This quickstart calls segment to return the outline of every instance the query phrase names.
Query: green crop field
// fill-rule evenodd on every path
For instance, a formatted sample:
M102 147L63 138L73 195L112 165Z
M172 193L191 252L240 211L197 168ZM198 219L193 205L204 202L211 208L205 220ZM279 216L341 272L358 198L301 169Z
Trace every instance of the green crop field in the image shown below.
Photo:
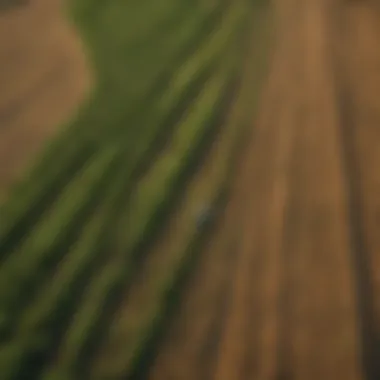
M212 223L198 228L195 211L203 204L219 213L227 196L236 160L252 121L267 60L270 37L270 13L264 1L246 0L159 0L72 0L66 10L84 40L96 85L93 92L74 118L46 148L3 206L0 230L0 379L93 380L140 379L145 375L169 320L174 314L183 284L191 271Z

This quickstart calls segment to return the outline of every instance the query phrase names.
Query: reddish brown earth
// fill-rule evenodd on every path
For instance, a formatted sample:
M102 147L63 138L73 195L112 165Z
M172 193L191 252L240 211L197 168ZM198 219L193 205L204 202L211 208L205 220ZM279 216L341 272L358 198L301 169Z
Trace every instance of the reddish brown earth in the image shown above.
M8 192L11 185L41 148L44 142L55 134L59 125L66 121L75 110L88 88L89 80L82 48L71 27L63 17L62 0L31 0L12 7L0 7L0 199Z
M178 313L163 342L149 376L149 380L322 380L380 380L379 362L380 358L380 156L380 9L371 1L283 0L272 2L276 17L277 40L258 118L252 122L252 136L239 166L227 208L202 256L200 264L185 293Z

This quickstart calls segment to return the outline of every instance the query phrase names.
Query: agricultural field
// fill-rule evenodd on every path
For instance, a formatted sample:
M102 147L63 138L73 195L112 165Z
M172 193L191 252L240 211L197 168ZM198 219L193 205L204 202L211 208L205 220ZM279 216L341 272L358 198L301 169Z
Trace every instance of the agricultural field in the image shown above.
M380 205L380 9L374 1L318 0L73 0L66 2L54 0L0 1L0 186L1 190L0 259L0 380L380 380L380 266L379 213Z
M0 379L117 379L142 377L152 361L188 277L197 263L198 256L216 217L222 212L236 160L244 143L256 106L269 54L271 13L263 3L243 0L233 1L124 0L104 2L84 0L69 2L37 0L4 7L0 12L0 30L16 29L24 24L40 33L41 41L29 37L32 32L16 32L14 45L0 40L3 73L4 93L0 97L1 183L3 196L0 232ZM41 129L36 129L41 112ZM55 123L61 127L48 130ZM68 104L60 104L60 99L67 100ZM71 23L63 21L62 13ZM70 41L72 48L64 48Z

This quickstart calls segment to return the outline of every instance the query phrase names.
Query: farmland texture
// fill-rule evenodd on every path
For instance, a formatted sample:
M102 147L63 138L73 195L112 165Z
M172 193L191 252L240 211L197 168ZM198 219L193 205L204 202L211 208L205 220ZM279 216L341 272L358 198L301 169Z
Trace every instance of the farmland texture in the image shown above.
M270 14L267 7L243 0L206 2L167 0L160 2L144 1L78 1L64 4L40 0L6 6L1 12L0 28L13 28L18 34L2 42L5 89L1 134L4 156L1 163L7 171L2 173L4 198L0 231L0 371L2 379L117 379L139 377L152 360L172 314L176 300L193 268L212 221L222 209L235 160L246 134L262 81L269 43ZM49 93L39 90L27 75L40 77L45 81L47 75L27 63L45 54L46 66L54 60L71 75L76 70L68 65L83 52L81 79L92 83L85 101L78 107L80 89L60 94L59 84L52 84ZM41 120L42 125L59 121L63 124L36 157L37 147L54 134L34 129L40 120L28 118L28 110L39 113L32 100L36 100L48 110L53 106L46 99L54 95L58 99L70 96L71 108L62 106L53 119ZM67 53L65 62L60 38L45 43L44 31L32 38L26 26L24 34L19 29L27 22L37 30L60 22L60 33L71 36L78 49ZM68 84L71 77L56 73L54 77ZM24 139L35 146L34 150L23 148ZM247 63L252 67L248 75L242 73ZM81 39L74 39L74 26ZM40 135L38 143L33 140L34 133ZM207 218L200 223L202 209ZM12 60L22 60L17 68ZM258 45L252 48L252 35Z
M380 248L379 233L380 135L380 8L372 1L314 0L111 0L78 0L65 3L53 0L0 3L0 181L2 198L0 233L0 378L6 380L254 380L380 380Z

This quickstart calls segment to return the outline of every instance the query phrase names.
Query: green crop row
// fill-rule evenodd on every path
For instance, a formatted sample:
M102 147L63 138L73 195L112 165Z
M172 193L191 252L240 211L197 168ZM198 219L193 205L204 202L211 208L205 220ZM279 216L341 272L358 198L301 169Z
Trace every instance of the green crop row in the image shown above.
M233 7L225 16L221 23L220 27L205 39L198 50L180 67L167 84L168 88L156 102L152 107L143 124L146 131L143 136L138 136L134 139L133 162L141 163L135 166L135 171L140 177L142 174L140 168L144 168L146 171L147 162L152 162L155 154L161 150L163 145L167 143L173 129L183 115L189 105L198 95L207 79L208 79L218 63L225 55L236 35L237 8Z
M170 316L179 297L181 288L187 276L196 262L203 236L194 230L193 233L184 237L182 253L177 252L182 259L177 262L177 270L167 267L163 272L161 267L156 269L161 273L162 283L160 288L157 282L149 282L149 298L143 300L147 305L145 312L132 316L136 310L132 309L123 314L120 320L112 322L112 330L114 338L118 343L115 348L111 346L106 348L104 362L107 368L102 371L96 360L91 379L141 379L149 368L149 361L153 359L155 347L160 342L160 337L170 321ZM257 75L245 75L249 82L242 84L242 89L236 101L237 105L233 112L229 129L225 136L226 147L222 148L218 158L215 158L213 173L215 179L211 180L214 189L215 199L223 200L234 172L235 163L246 137L247 125L253 112L252 105L256 105L257 100L252 95L256 98L257 88L251 86L262 87L258 78L263 75L262 65L258 66L251 60L257 59L256 55L259 53L267 55L266 50L253 50L257 54L249 57L250 64L248 70L254 68ZM128 324L128 319L138 321L128 327L134 331L125 337L124 326ZM266 44L268 44L268 36L264 35ZM219 209L217 205L211 209ZM262 58L257 61L267 61ZM141 327L136 331L137 325Z
M167 44L167 54L171 63L164 59L161 66L155 62L159 69L152 70L155 77L140 91L140 95L133 97L134 101L129 101L123 97L110 107L104 107L107 103L107 94L99 96L90 103L90 109L83 109L73 126L63 133L63 137L52 144L50 149L43 155L42 162L30 176L25 186L19 189L3 211L6 221L0 232L0 257L6 256L12 250L59 194L63 187L88 159L108 141L110 136L114 136L117 129L123 130L126 145L124 149L128 151L133 148L136 132L143 136L147 128L142 128L147 109L151 109L154 103L167 84L175 68L179 66L181 61L185 61L206 34L210 26L214 27L219 20L218 11L204 16L201 20L192 18L181 26L179 33L173 33ZM94 131L99 130L98 125L105 131L97 138L98 142L90 138ZM126 128L125 123L136 126ZM131 165L135 164L134 160L128 159ZM102 116L102 110L107 110Z
M151 225L161 213L160 209L166 209L165 200L170 200L177 191L177 186L183 183L182 176L173 176L172 173L176 173L188 165L192 167L192 161L198 159L197 151L193 147L200 146L207 131L207 126L214 127L218 117L226 90L230 88L226 79L231 76L214 76L213 81L199 98L194 108L182 125L177 131L168 153L159 159L151 170L151 174L142 180L132 198L129 206L130 210L125 221L121 224L130 228L120 231L120 242L124 241L126 245L120 244L121 251L130 251L133 247L138 246L140 241L145 240ZM170 197L166 195L170 189L175 189L170 192Z
M117 321L112 323L113 337L110 342L111 347L106 348L105 352L111 350L110 357L104 360L105 367L94 365L95 369L90 377L94 379L104 379L133 378L141 368L141 364L146 356L152 341L166 319L168 303L173 303L173 298L186 274L190 269L202 237L206 231L199 232L196 226L193 222L181 238L180 247L172 248L171 258L165 253L169 258L162 257L166 264L164 267L157 268L158 274L156 280L146 279L150 290L144 293L149 294L148 298L144 299L145 310L132 317L134 311L133 307ZM214 165L212 178L209 178L212 189L207 203L212 209L221 207L213 202L224 192L224 185L221 181L225 179L225 172L230 159L231 147L221 155L220 153ZM128 325L128 319L135 321L129 326L130 334L120 341L120 336L123 336L124 325ZM237 137L230 131L236 129L236 125L231 125L228 134ZM120 342L115 349L112 345L112 339ZM235 145L227 139L226 145ZM189 217L184 219L188 221Z
M107 362L105 366L99 365L98 362L94 362L90 378L96 380L102 380L106 378L110 380L119 379L133 379L142 371L147 370L147 356L149 356L152 346L160 333L165 323L172 308L176 302L178 293L181 288L181 284L189 273L195 262L197 253L199 253L201 245L211 225L212 220L211 219L205 228L201 230L194 228L182 243L182 250L177 252L177 259L174 266L166 268L162 275L161 282L155 284L154 288L152 288L148 313L138 319L138 329L132 332L129 340L125 340L119 343L118 350L112 358ZM225 195L225 188L218 184L212 197L208 201L208 205L213 209L220 209L222 206L221 202ZM48 376L45 380L51 380Z
M37 226L24 245L28 246L28 251L22 248L13 254L10 259L0 268L0 280L2 273L8 273L10 277L15 276L15 270L9 270L9 268L16 267L14 263L23 262L26 266L35 259L33 251L36 240L41 241L45 246L37 246L37 250L41 256L44 252L54 252L54 248L61 245L60 241L63 239L68 242L66 230L72 230L72 220L75 221L75 230L79 229L78 217L78 213L70 212L71 206L76 210L81 207L76 202L72 192L76 185L74 180L74 184L68 187L63 195L63 200L58 201L51 213L45 218L41 222L42 227ZM201 50L202 55L196 54L179 72L179 74L187 73L187 76L179 75L176 79L170 86L170 90L159 104L165 113L170 115L171 105L181 94L187 101L189 91L194 85L194 81L199 86L203 84L203 79L204 73L208 73L213 67L215 59L220 57L221 51L216 50L217 54L213 50L209 50L214 54L207 54L203 65L199 58L204 56L205 51ZM13 300L18 299L20 292L23 293L23 282L15 282L14 280L15 285L12 289L12 293L8 290L4 290L5 295L0 292L0 302L6 310L8 303L4 300L9 299ZM27 281L27 276L22 276L30 293L31 290L30 285ZM197 70L200 74L197 81L188 74L197 74ZM79 183L82 191L88 190L80 179ZM139 157L144 157L147 151L142 150ZM128 168L122 167L124 173L128 173ZM60 209L64 211L66 215L60 215ZM154 124L149 130L155 132ZM215 38L210 39L214 46ZM72 205L66 203L73 199ZM38 268L38 261L33 263ZM4 281L9 281L4 275ZM206 48L211 47L207 43ZM24 259L27 254L28 260ZM107 172L111 172L107 167ZM71 220L68 218L73 215ZM40 275L34 277L38 277L42 274L37 272ZM215 45L220 49L219 45ZM58 238L62 235L62 239Z
M88 18L87 12L82 13L78 8L82 7L85 1L81 0L71 4L77 19L78 26L83 29L82 34L87 30L89 35L93 35L95 41L89 42L91 50L103 49L104 45L108 46L116 41L123 40L127 34L130 41L119 47L125 58L115 57L121 51L116 51L112 54L103 54L111 64L117 58L123 66L123 76L127 75L140 83L142 78L128 68L128 63L132 58L139 65L145 57L133 54L130 45L136 44L145 51L151 52L153 46L161 45L165 46L166 55L169 59L160 60L155 57L149 60L150 64L150 75L157 80L163 72L163 68L167 68L169 61L175 57L177 61L185 53L186 41L182 39L175 40L173 36L186 30L190 31L192 37L197 26L202 30L204 24L212 24L213 14L206 14L201 17L195 12L189 12L187 8L183 8L183 3L170 0L147 4L151 9L150 16L155 22L157 17L156 8L164 8L166 14L162 28L155 30L148 29L145 41L140 41L136 36L137 21L140 25L142 18L150 24L152 20L146 17L146 5L137 11L131 13L130 6L131 2L125 3L129 9L118 9L124 5L120 2L107 3L106 9L115 7L119 14L120 22L112 25L104 25L99 21L97 22L90 18L94 25L83 27L84 20ZM40 163L33 168L32 175L34 179L38 175L46 175L45 170L55 163L67 147L72 137L78 138L78 133L83 138L81 124L85 124L85 119L89 117L89 113L98 112L115 103L114 94L106 103L102 104L105 100L99 89L90 100L88 107L83 107L77 118L78 119L62 132L62 136L52 142L41 156ZM139 92L139 98L136 93L132 99L119 98L118 102L120 106L119 113L126 110L131 111L138 105L143 109L141 102L146 96L148 87L144 86ZM91 1L87 4L91 10L102 9L99 5ZM97 39L97 32L110 38L106 41L102 42ZM110 130L109 120L107 119L105 124L101 123L102 127ZM86 124L83 129L93 128L93 124ZM108 35L116 26L115 35ZM95 114L93 119L98 119L99 114ZM171 28L166 30L168 21ZM103 73L99 73L99 77L103 77ZM182 49L178 55L178 48ZM151 86L155 81L148 84ZM105 14L101 16L107 18ZM102 99L92 99L98 97ZM92 110L88 108L96 108Z
M189 21L187 32L171 41L189 41L182 53L171 56L180 68L170 81L168 66L155 78L147 80L140 97L128 91L125 103L115 102L114 108L105 106L99 122L83 114L78 117L87 128L78 128L81 137L76 142L74 129L71 129L60 153L68 155L65 165L54 168L53 163L46 160L40 173L41 181L31 193L35 196L26 201L14 215L16 229L9 228L0 232L0 253L4 241L3 235L19 245L10 258L5 260L0 270L0 283L1 327L9 326L13 313L25 300L26 290L39 291L14 322L15 328L10 340L0 347L0 371L4 380L15 379L26 374L33 377L48 360L48 356L60 342L60 335L70 322L68 329L50 371L45 372L46 379L75 379L98 331L105 313L109 312L108 303L130 280L136 267L134 263L143 252L140 248L145 240L149 240L183 187L190 172L201 158L207 144L215 134L225 97L236 69L235 65L223 65L216 74L211 75L229 51L228 47L235 38L244 7L231 8L221 26L201 44L200 50L193 51L205 37L210 26L205 21L219 20L214 14L205 16L198 35L194 30L200 22ZM123 365L123 371L131 375L137 371L154 337L167 319L168 308L195 255L194 244L200 238L196 231L192 239L186 241L186 250L178 252L179 262L162 279L161 286L156 289L158 296L147 319L141 322L144 326L129 362ZM131 174L138 173L138 182L130 198ZM110 113L119 114L118 119L111 120L112 127L107 132L106 123ZM135 96L138 110L122 109ZM39 220L39 216L47 205L53 203L53 209ZM165 152L153 166L150 161L164 147ZM113 86L101 84L97 91L116 90ZM54 173L55 179L47 178L46 183L42 177L47 173ZM63 257L53 276L50 269ZM24 240L19 239L33 225L33 229ZM91 106L102 107L100 96ZM73 178L67 186L60 189L66 178ZM94 121L93 131L88 128L90 119ZM187 112L188 104L195 100L194 106ZM225 185L215 187L215 195ZM56 190L46 192L47 184ZM146 96L146 88L151 88L150 95ZM142 32L142 41L149 35ZM168 49L167 57L175 44ZM45 278L51 276L49 285ZM132 126L125 129L125 122ZM76 310L71 321L69 316Z
M72 278L75 282L75 274L81 273L73 267L78 263L78 260L81 256L76 249L74 253L68 254L68 258L72 260L65 259L66 264L62 269L64 273L70 272L71 269L73 272L73 277L68 276L68 279ZM88 260L90 256L90 250L93 249L93 243L88 243L92 241L90 236L85 234L83 240L84 238L83 244L78 243L79 252L86 248L85 256ZM44 236L46 230L50 228L55 224L49 219L43 221L42 226L37 230L37 236ZM19 295L14 293L19 289L20 284L16 282L16 287L12 287L12 294L8 291L4 291L5 295L9 297L10 300L18 299ZM58 289L62 289L63 284L62 281L67 281L66 275L58 276L58 284L60 284L61 288L58 285ZM21 251L21 254L12 256L11 262L18 262L21 260L23 251ZM46 301L46 299L51 299L51 297L47 297L44 294L45 301L41 302L45 305L45 309L46 310L49 310L49 302ZM38 322L35 317L31 319L31 325L37 325L42 322L43 322L44 318L43 318ZM70 209L66 207L66 203L63 203L63 210L68 214ZM6 265L2 267L4 271L8 271L10 265ZM42 243L46 245L48 244L48 248L52 243L53 239L49 245L47 240L43 240ZM199 59L195 61L200 69L204 66L199 65ZM177 92L180 87L178 86L174 86L174 91ZM40 252L46 251L46 246L45 246L43 250L39 246ZM55 289L49 287L48 294L56 294L55 293L51 293L51 289ZM32 246L30 243L30 239L26 242L27 246ZM182 81L182 85L188 86L188 84ZM98 225L99 221L94 221L96 227ZM68 194L72 194L72 189L69 189ZM31 283L29 281L28 286L29 291ZM192 66L186 66L183 68L187 69ZM70 226L69 220L65 225ZM59 216L58 220L62 220L62 216ZM39 306L37 306L35 310L40 310ZM37 263L34 263L34 266L37 267ZM40 276L37 275L37 279L40 279ZM59 269L58 274L62 273ZM91 223L89 229L91 232ZM53 213L53 217L57 214ZM59 279L63 279L60 283ZM28 325L28 323L24 323L24 325ZM175 99L175 96L170 99ZM31 259L35 258L33 255ZM125 184L125 178L123 182ZM82 191L83 189L86 187L82 187ZM66 217L64 220L68 220ZM50 236L56 236L54 234ZM28 311L26 317L26 319L28 315ZM46 319L46 314L44 314L44 315ZM41 274L37 272L38 275ZM52 305L53 309L55 307ZM41 310L44 310L43 307ZM123 175L125 176L125 172ZM59 224L56 225L59 226ZM84 266L83 269L84 271ZM54 218L53 221L54 222Z
M182 124L181 133L177 132L177 140L173 147L172 153L178 160L178 165L167 165L166 157L162 159L153 170L153 175L149 175L150 182L144 182L144 188L155 186L155 194L145 194L147 202L150 197L154 197L154 202L148 206L153 210L172 198L172 191L181 172L186 171L188 163L192 161L191 157L199 153L195 148L202 143L202 137L206 136L207 123L211 128L214 119L219 110L220 98L228 87L226 80L231 74L231 70L222 70L213 79L205 91L199 98L194 107L194 112L190 113L186 121ZM65 337L61 350L56 371L61 372L69 371L81 365L81 360L88 349L92 335L97 333L98 325L102 315L102 310L107 303L107 299L125 283L133 270L130 254L133 250L133 244L129 245L118 246L115 258L108 265L94 280L93 284L83 298L83 305L76 315ZM137 218L138 209L127 214L137 216L132 224L149 223L146 219L142 220ZM134 236L125 231L122 239L133 243ZM133 227L123 219L121 224L124 228ZM157 178L160 178L160 187L157 186Z
M37 320L36 318L33 323L33 319L30 325L29 325L27 321L27 317L21 325L21 330L25 332L25 326L31 326L35 326L42 322L43 325L44 317L46 321L47 315L46 311L39 315L37 311ZM21 350L24 354L18 357L20 360L24 358L25 357L25 352L30 351L32 347L34 347L35 346L31 343L27 344L26 342L23 342L18 346L22 348ZM84 240L83 245L89 247L94 247L89 242L91 241L90 234L90 232L88 235L84 235L88 237L88 242L87 239ZM42 301L42 306L43 304L46 308L42 307L41 311L42 310L49 310L49 309L48 303L46 303ZM71 254L72 259L72 263L79 262L74 260L74 256L72 255ZM44 339L40 337L38 337L37 341L44 341ZM57 309L58 311L60 309L59 304L60 303L56 303ZM66 265L67 270L70 272L70 265ZM59 285L57 289L61 289L62 292L63 288L62 283L60 288ZM55 293L55 292L53 287L52 293L49 294L58 294L60 293ZM180 86L173 87L177 90L181 88ZM87 259L89 259L89 252L91 251L87 251ZM45 226L46 226L51 223L45 221ZM185 66L184 70L188 70L189 66ZM202 67L198 62L197 64L199 68ZM53 299L57 300L60 297L56 298L55 299L53 295ZM64 276L60 278L64 281ZM182 79L182 87L186 82L184 84ZM29 327L30 328L26 330L34 330ZM92 230L91 226L88 230ZM71 271L75 268L71 267ZM53 307L51 310L54 310L54 304ZM34 337L34 341L36 339L35 335ZM94 222L94 225L96 225L96 222ZM38 308L34 310L39 310ZM23 329L22 327L23 325L24 327ZM82 244L81 247L83 248ZM171 98L174 99L174 97ZM9 347L12 348L12 346Z
M20 318L15 321L16 325L11 344L5 347L0 353L1 358L16 350L18 354L11 363L6 363L10 371L12 366L13 371L21 370L32 376L31 370L28 364L38 356L44 359L53 350L68 321L70 316L74 311L88 280L102 263L108 259L106 249L112 234L113 221L117 218L119 201L123 197L125 178L120 176L108 190L102 206L95 214L84 230L81 239L71 249L62 262L56 274L29 307L25 309ZM3 372L3 363L0 359L0 367Z
M39 262L36 257L44 255L54 257L51 261L56 262L60 256L57 252L57 247L61 247L59 254L63 255L62 245L66 242L66 248L69 242L67 231L78 231L81 226L78 217L80 213L78 209L86 210L85 205L95 203L90 202L92 198L88 197L82 206L74 196L76 186L75 181L73 185L68 186L63 195L63 200L58 201L53 210L34 230L25 243L26 248L21 247L19 251L15 252L11 257L0 269L0 277L4 273L3 278L5 282L19 274L22 280L11 281L14 285L11 289L5 288L0 294L0 303L6 311L10 302L19 304L24 297L20 296L28 289L28 299L31 295L33 288L32 277L40 281L43 274L38 270L34 276L21 275L20 262L25 266L32 264L32 268L39 268ZM187 101L189 90L194 86L193 81L199 86L203 84L204 73L208 73L214 67L215 61L223 52L222 45L217 41L224 41L224 45L229 45L228 39L219 39L226 36L218 32L215 36L220 38L211 38L211 44L206 44L200 54L196 54L180 71L174 82L170 86L170 90L160 104L166 113L171 111L171 102L175 102L176 98L183 92L183 96ZM221 30L227 30L229 35L231 31L231 20L236 20L236 11L233 18L227 19L226 26ZM79 185L82 192L88 191L87 187L83 186L83 180L79 179ZM128 168L122 167L123 177L128 176ZM104 177L108 182L111 171L106 168L108 175ZM139 157L144 157L146 151L142 150ZM191 78L195 75L200 72L197 80ZM218 49L210 49L214 45ZM46 271L46 263L42 269ZM150 130L155 130L153 125ZM11 277L6 278L6 274ZM201 58L203 58L203 66Z
M133 378L144 366L146 357L156 336L161 329L162 325L167 317L168 307L172 306L175 294L186 273L190 270L203 235L207 230L199 231L192 218L190 212L182 211L189 215L182 223L190 223L181 237L177 237L181 241L171 249L171 253L157 252L163 255L164 264L157 268L158 273L152 281L147 278L148 290L144 292L148 298L143 298L142 311L134 309L134 304L116 321L111 321L112 336L108 337L108 342L104 351L107 356L102 364L98 365L95 361L93 372L90 377L94 379L104 379ZM225 172L231 158L232 147L220 154L213 166L212 175L209 179L212 188L211 193L203 199L212 210L220 208L213 203L225 191ZM237 125L230 125L228 134L233 139L225 145L232 145L238 134L230 130L236 130ZM123 332L125 324L127 331ZM116 340L116 347L112 346ZM112 353L107 355L108 350Z
M200 91L222 57L229 45L229 38L231 41L231 36L222 35L221 30L224 31L231 25L231 15L236 17L236 12L229 12L225 15L227 20L221 20L221 27L217 28L215 32L205 38L200 47L188 60L184 62L166 83L167 89L161 96L156 98L145 118L142 123L142 128L139 129L140 134L135 136L133 140L133 149L131 149L131 161L137 163L133 168L136 173L141 176L140 167L147 169L147 164L153 161L154 155L160 152L163 145L169 142L169 138L181 117L182 117L190 103L198 96ZM229 32L234 31L230 27Z
M23 242L21 247L10 256L0 268L0 306L2 316L7 315L11 318L12 311L16 310L24 300L31 297L34 289L51 267L57 263L70 245L76 234L80 233L79 227L82 218L92 209L101 196L121 158L119 151L115 148L109 148L95 157L70 184L50 212L35 228L29 238Z
M193 109L193 114L190 110L186 119L176 131L164 154L155 164L150 171L139 183L130 201L129 211L126 215L126 220L122 221L121 226L130 226L127 231L122 228L120 239L115 240L126 243L117 243L120 250L124 252L132 251L132 247L138 247L143 240L150 235L151 225L156 223L157 215L163 214L160 209L166 210L164 199L172 198L161 194L167 194L167 189L176 189L175 181L179 184L183 183L181 177L176 178L170 175L186 164L187 157L180 161L178 152L185 151L186 147L190 151L186 152L197 160L197 152L192 148L191 138L197 139L197 132L201 138L206 131L205 127L200 120L205 119L207 124L208 118L202 112L216 113L212 106L218 104L217 99L222 99L223 93L218 86L223 86L227 84L224 80L225 76L213 76L214 86L209 83L203 93L197 100ZM242 15L241 8L235 7L221 29L210 39L195 61L196 65L184 65L183 76L178 76L179 84L185 78L189 78L193 75L192 70L201 66L201 56L206 64L211 59L228 57L229 50L236 39L240 19ZM188 164L192 166L190 160ZM209 96L210 92L214 95Z

